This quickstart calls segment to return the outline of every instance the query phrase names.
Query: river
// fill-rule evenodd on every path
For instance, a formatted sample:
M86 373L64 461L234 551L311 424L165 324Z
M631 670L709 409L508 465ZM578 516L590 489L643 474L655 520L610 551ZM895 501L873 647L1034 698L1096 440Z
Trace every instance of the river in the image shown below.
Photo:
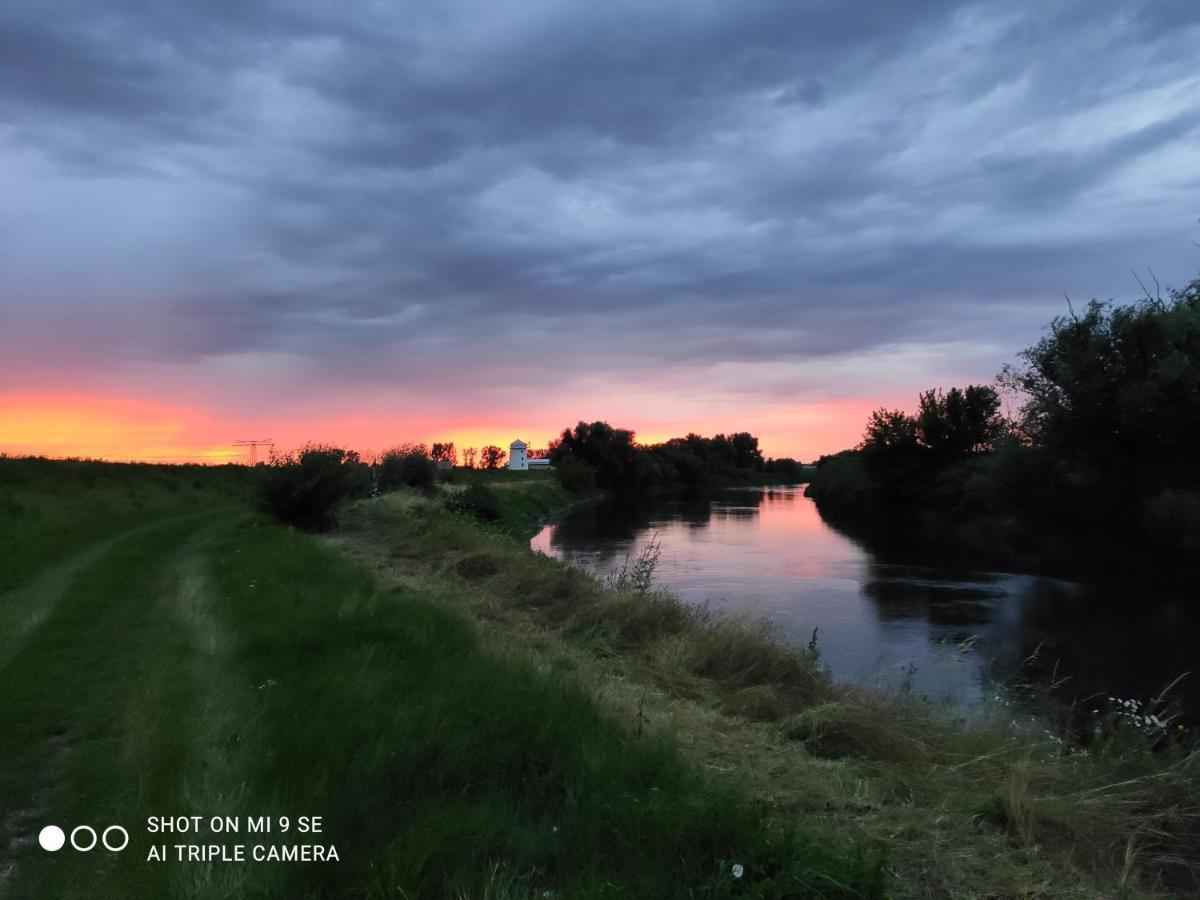
M822 657L835 678L920 694L959 708L974 708L983 698L1015 697L1026 706L1051 702L1059 711L1073 704L1082 711L1104 707L1109 697L1146 699L1182 673L1200 670L1198 604L1160 595L1150 584L1137 589L1091 586L1036 576L927 566L882 559L826 524L800 486L726 490L704 497L658 497L631 502L608 499L574 508L531 539L533 549L604 575L656 540L662 550L655 580L688 602L767 620L780 636L797 645L807 644L815 627ZM1195 676L1185 677L1173 691L1191 719L1200 705Z

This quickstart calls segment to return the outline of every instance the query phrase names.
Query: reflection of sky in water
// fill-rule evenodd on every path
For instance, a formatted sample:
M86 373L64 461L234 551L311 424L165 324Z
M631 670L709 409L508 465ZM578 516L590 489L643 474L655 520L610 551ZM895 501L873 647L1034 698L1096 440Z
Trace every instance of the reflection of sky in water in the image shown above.
M934 698L950 697L968 703L978 698L988 681L1007 678L1040 646L1039 665L1051 670L1050 658L1061 663L1057 675L1075 674L1074 696L1096 691L1145 696L1196 661L1194 649L1178 633L1180 615L1190 624L1192 636L1200 620L1194 608L1164 603L1149 615L1064 582L1037 577L884 563L825 524L800 487L720 493L714 500L657 499L634 506L610 501L578 508L534 537L533 548L600 573L614 570L658 536L662 553L656 580L686 600L769 620L786 639L803 645L817 626L821 651L835 677L895 686L909 678L916 689Z

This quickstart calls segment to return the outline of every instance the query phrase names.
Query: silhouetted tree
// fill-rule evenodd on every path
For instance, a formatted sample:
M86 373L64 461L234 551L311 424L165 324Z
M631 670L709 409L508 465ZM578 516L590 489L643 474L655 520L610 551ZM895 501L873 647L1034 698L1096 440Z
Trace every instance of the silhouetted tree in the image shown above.
M452 466L456 464L457 460L457 455L454 443L450 442L439 443L435 442L432 446L430 454L432 459L436 462L444 462L448 463Z
M304 529L320 531L336 526L338 506L344 501L366 496L370 490L371 480L370 469L357 452L324 445L309 444L297 451L286 454L273 454L270 463L255 470L258 502L261 508L281 521Z
M931 389L921 394L916 418L917 438L922 445L929 449L940 465L991 451L996 442L1005 431L1005 422L999 413L1000 399L995 390L989 386L970 385L964 390L955 387L946 392Z
M586 464L596 472L596 484L603 489L616 490L636 488L639 483L637 472L638 463L633 431L614 428L606 422L598 421L589 424L581 421L572 429L564 430L559 439L550 445L550 458L553 465L560 465L567 457Z
M480 459L481 467L487 469L495 469L504 463L507 453L499 447L494 445L489 445L484 447L480 451Z
M381 456L378 469L378 483L381 490L394 490L401 487L430 488L436 481L436 465L430 456L424 449L424 445L405 444L387 451Z
M478 451L476 447L468 447L463 449L463 459L465 467L474 469Z
M1031 441L1063 459L1085 463L1107 473L1138 471L1161 483L1190 482L1195 486L1198 475L1194 461L1200 453L1200 282L1199 278L1166 299L1149 296L1134 305L1118 306L1093 300L1082 315L1059 316L1051 323L1049 335L1019 354L1023 364L1004 368L1000 381L1025 397L1020 426Z

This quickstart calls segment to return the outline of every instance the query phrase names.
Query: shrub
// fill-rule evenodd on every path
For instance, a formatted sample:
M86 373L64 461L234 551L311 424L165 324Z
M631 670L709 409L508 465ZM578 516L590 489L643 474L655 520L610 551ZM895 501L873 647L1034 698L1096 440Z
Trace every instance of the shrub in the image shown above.
M437 472L436 463L420 448L410 449L397 448L384 453L379 462L379 489L385 491L394 490L404 487L410 487L425 490L431 489L437 481Z
M596 482L595 470L588 464L568 456L562 458L555 470L556 479L563 488L574 494L585 494L595 490Z
M369 468L356 452L330 446L311 444L289 454L274 456L269 464L257 469L257 496L259 507L282 522L304 529L316 531L326 530L337 525L337 508L343 501L368 495L371 481Z
M483 484L476 483L469 485L466 489L451 496L447 502L447 506L451 511L463 513L485 521L496 521L501 517L496 497L492 491Z

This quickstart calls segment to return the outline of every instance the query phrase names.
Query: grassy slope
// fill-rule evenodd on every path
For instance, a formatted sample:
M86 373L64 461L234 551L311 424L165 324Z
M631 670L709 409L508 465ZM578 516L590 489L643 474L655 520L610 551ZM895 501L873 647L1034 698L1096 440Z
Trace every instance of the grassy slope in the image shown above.
M553 472L545 470L532 470L525 472L511 472L505 469L491 470L471 470L459 469L454 471L452 478L443 480L442 488L448 492L462 490L472 484L482 484L495 493L500 518L496 526L514 535L530 535L536 523L581 499L563 489L554 478Z
M810 822L832 838L862 845L878 841L888 848L898 896L1194 896L1200 879L1200 755L1185 751L1153 754L1139 734L1117 723L1086 754L1074 753L1041 733L1013 728L1005 715L965 726L948 723L925 705L902 698L880 698L828 683L809 659L774 644L769 635L751 626L712 620L661 594L614 591L552 560L529 553L523 540L444 511L436 500L401 494L358 507L335 542L348 554L376 565L384 581L465 610L485 628L489 643L532 658L551 670L573 673L628 729L673 733L690 758L742 780L774 823ZM501 503L517 516L516 494L497 492Z
M552 889L558 897L869 895L879 892L878 868L789 827L768 827L731 781L701 773L664 733L639 735L616 724L568 669L549 669L536 659L482 644L471 621L424 590L398 585L382 592L375 574L306 536L278 527L235 505L216 477L200 487L165 486L163 498L129 501L127 474L97 471L94 486L62 485L53 468L2 483L0 494L23 509L20 528L5 538L33 563L5 563L5 608L18 597L24 629L0 663L0 897L528 897ZM324 837L293 840L337 845L342 861L332 865L147 864L147 815L323 815ZM132 840L125 853L43 853L33 841L45 823L106 825L113 822L129 827ZM514 523L549 502L514 495L508 514ZM746 878L731 877L732 862L746 866Z

